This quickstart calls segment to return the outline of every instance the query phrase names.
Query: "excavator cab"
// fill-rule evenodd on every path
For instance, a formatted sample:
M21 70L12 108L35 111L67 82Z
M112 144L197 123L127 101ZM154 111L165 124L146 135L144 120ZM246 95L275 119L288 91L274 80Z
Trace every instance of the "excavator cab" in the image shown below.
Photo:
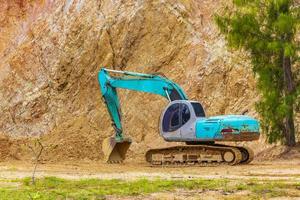
M204 110L202 106L199 102L186 100L177 100L170 102L162 113L160 119L160 133L163 138L167 141L179 141L191 139L195 139L195 123L198 118L204 118L205 114Z

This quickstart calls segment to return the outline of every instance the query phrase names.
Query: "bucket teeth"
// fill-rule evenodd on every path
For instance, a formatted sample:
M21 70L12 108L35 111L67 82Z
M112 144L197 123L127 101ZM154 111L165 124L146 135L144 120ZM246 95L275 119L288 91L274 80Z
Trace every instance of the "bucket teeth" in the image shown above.
M122 163L123 161L126 157L127 150L128 150L132 142L130 138L125 138L121 141L117 141L114 137L110 137L103 140L102 149L104 154L104 158L105 162L110 163Z
M118 164L123 163L123 160L110 160L106 162L109 164Z

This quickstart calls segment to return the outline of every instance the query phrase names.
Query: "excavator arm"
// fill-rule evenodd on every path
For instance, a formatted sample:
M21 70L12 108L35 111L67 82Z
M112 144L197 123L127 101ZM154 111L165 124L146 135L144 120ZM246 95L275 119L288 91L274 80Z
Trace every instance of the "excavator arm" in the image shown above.
M112 121L112 125L115 130L115 136L104 140L103 145L103 150L107 161L112 161L121 162L125 157L126 152L130 145L131 141L130 139L124 139L121 118L121 112L120 103L117 91L117 88L127 89L142 92L150 93L159 95L171 101L178 100L187 100L188 98L184 91L180 86L168 79L163 76L130 72L113 70L102 68L98 74L98 79L100 86L103 98L106 105ZM115 76L110 75L115 73Z

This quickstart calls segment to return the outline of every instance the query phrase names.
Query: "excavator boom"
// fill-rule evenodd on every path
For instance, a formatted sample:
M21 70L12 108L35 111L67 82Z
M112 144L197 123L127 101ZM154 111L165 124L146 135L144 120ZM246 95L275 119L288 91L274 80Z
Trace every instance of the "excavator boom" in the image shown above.
M113 163L118 162L122 162L125 158L126 153L131 143L131 138L124 138L121 120L122 117L119 99L117 91L117 88L127 89L137 91L155 94L162 96L170 101L179 100L186 100L188 99L185 93L180 86L168 79L164 77L159 75L155 75L121 71L102 68L98 74L98 79L100 86L103 98L106 105L109 113L112 120L112 125L115 131L115 136L107 138L103 141L102 150L103 150L106 162ZM110 75L114 73L114 76Z

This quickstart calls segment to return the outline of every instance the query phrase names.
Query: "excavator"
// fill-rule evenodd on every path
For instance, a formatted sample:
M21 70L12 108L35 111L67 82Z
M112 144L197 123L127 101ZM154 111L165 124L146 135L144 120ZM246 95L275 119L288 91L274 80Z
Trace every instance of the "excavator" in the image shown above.
M181 142L185 144L162 148L157 148L148 150L145 155L146 161L152 166L162 166L195 165L206 166L224 164L230 165L245 164L250 163L253 159L253 151L249 148L245 146L233 146L222 144L225 142L248 141L258 140L260 135L259 130L260 128L258 120L246 115L227 115L207 117L202 105L198 101L189 100L186 94L180 86L161 74L147 74L102 68L98 74L98 79L103 99L111 118L113 127L115 132L114 135L103 140L102 149L104 153L105 162L110 163L120 163L125 160L127 151L132 143L131 138L125 136L123 132L121 120L122 119L121 110L117 89L124 89L160 95L169 101L168 105L164 109L159 120L159 128L160 136L167 142ZM215 142L223 142L221 144Z

